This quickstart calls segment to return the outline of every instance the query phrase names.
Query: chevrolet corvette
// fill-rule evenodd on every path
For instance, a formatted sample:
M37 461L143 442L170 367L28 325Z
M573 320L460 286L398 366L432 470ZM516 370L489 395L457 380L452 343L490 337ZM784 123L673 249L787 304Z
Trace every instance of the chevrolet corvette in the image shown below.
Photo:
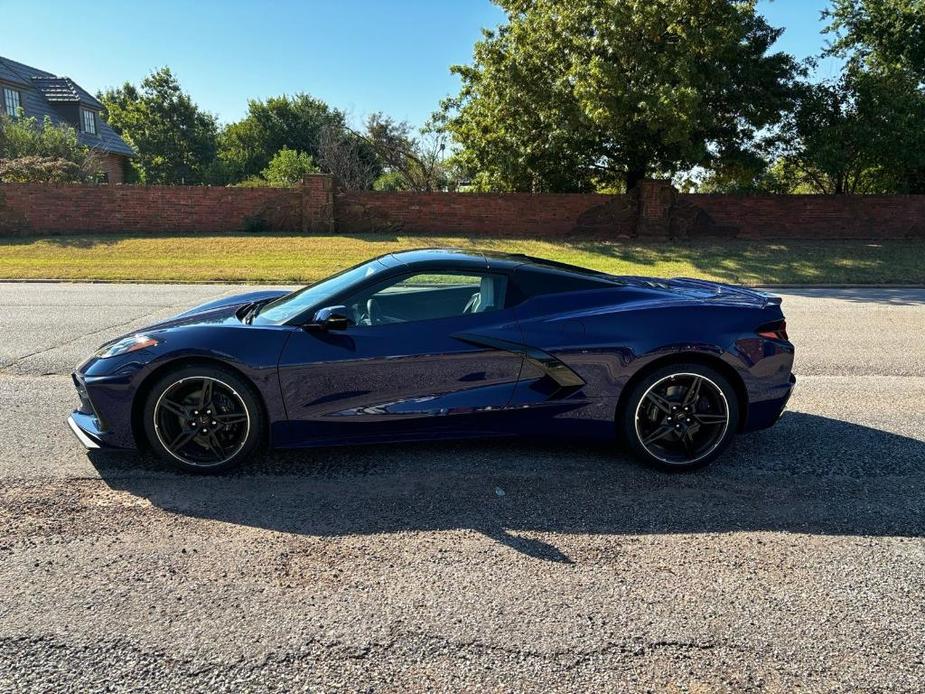
M210 472L229 469L264 447L285 448L471 437L568 437L578 441L614 441L651 464L670 470L694 469L718 457L736 434L769 427L780 418L795 383L792 368L794 356L779 298L751 289L698 280L616 276L528 256L439 249L423 249L383 255L296 291L261 290L220 298L107 343L72 373L80 404L67 420L74 434L88 448L146 449L187 471Z

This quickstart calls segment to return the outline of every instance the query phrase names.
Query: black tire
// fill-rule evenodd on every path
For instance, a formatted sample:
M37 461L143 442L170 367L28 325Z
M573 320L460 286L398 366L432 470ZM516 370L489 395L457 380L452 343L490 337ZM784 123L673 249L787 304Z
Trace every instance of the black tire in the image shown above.
M143 422L148 444L158 457L187 472L202 473L215 473L228 470L238 465L254 453L265 439L266 422L258 395L253 385L231 370L217 366L193 364L173 370L158 378L148 393L143 407Z
M713 368L695 363L675 363L653 370L634 385L617 417L619 432L632 453L645 462L663 470L682 471L700 468L717 458L728 446L738 429L739 421L739 401L735 390L724 376Z

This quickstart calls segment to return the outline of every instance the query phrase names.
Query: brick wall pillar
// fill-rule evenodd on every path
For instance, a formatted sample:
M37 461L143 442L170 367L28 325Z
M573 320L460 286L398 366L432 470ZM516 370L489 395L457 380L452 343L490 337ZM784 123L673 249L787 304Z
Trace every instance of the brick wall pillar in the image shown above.
M304 177L302 188L302 232L320 232L329 233L334 231L334 178L328 174L309 174Z
M636 190L636 194L638 198L638 218L636 234L640 239L658 240L670 238L670 225L672 211L677 193L670 181L647 179L641 182Z
M107 175L107 182L111 184L120 184L124 183L125 175L125 168L128 162L126 157L118 154L107 153L101 159L102 171Z

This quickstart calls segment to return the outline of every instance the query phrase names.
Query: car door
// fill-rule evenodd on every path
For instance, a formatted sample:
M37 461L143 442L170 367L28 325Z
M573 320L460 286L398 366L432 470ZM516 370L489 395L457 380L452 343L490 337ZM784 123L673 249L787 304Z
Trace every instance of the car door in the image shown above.
M490 435L501 431L496 415L509 403L522 366L523 355L472 341L473 336L486 336L502 342L519 341L519 330L512 310L504 307L505 276L473 272L411 273L391 279L345 300L353 324L343 330L301 330L294 333L285 347L279 366L280 383L290 421L276 434L278 445L354 442L366 440L427 438L467 435Z

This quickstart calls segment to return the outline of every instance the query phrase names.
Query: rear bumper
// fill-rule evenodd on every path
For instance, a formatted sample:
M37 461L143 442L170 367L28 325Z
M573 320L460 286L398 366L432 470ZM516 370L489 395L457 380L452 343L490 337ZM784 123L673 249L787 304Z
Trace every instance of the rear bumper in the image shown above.
M94 416L75 411L67 419L67 423L77 439L88 449L98 449L103 447L103 444L99 437L101 433L98 429Z
M780 388L781 393L779 397L752 403L748 406L747 418L742 428L743 432L765 429L774 425L781 417L791 396L796 383L796 377L791 373L788 383Z

